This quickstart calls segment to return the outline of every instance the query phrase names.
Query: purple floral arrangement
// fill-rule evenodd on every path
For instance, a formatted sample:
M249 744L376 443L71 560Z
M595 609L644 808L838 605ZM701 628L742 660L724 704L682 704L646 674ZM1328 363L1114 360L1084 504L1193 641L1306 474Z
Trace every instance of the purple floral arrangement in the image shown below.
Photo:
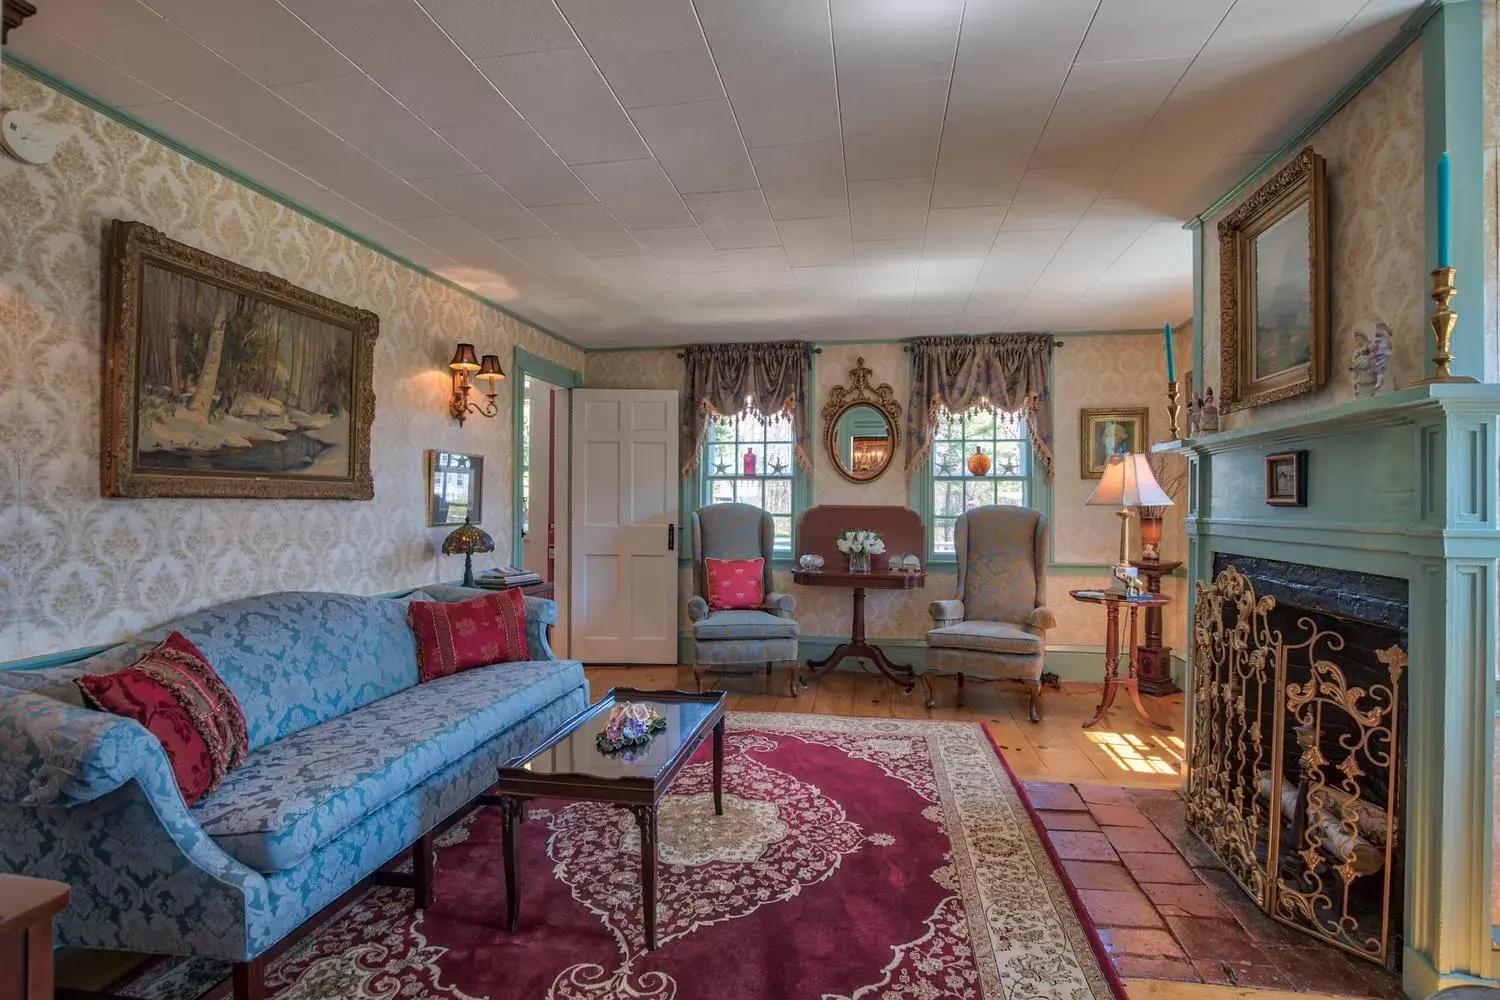
M596 744L603 753L614 753L626 748L641 746L649 742L652 737L666 728L666 721L650 704L620 703L611 709L605 728L596 737Z

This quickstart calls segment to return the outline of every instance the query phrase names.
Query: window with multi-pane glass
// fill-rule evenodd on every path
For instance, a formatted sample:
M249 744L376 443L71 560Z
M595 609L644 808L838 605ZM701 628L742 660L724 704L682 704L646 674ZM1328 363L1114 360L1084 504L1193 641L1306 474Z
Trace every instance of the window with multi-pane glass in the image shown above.
M776 550L790 553L793 509L793 432L791 420L784 413L763 420L760 416L747 412L737 417L715 420L710 423L702 460L705 503L740 502L762 507L773 516Z
M933 506L930 524L932 554L949 555L955 554L954 531L957 517L965 511L982 505L997 504L1027 506L1030 448L1023 417L1014 414L975 409L959 414L940 413L931 454ZM985 463L973 461L977 451L988 459L988 468L979 476L970 467L983 468Z

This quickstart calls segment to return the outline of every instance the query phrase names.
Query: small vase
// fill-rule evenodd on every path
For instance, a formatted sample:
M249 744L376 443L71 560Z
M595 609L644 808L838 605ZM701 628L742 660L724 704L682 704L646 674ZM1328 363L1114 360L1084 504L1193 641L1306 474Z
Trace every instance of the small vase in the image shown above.
M871 568L871 555L867 552L860 552L848 554L849 564L849 569L851 573L869 573Z

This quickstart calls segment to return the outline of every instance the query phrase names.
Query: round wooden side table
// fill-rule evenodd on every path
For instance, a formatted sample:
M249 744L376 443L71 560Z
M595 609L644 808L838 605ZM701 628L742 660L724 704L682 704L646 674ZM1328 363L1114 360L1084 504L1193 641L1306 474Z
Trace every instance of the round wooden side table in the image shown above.
M1138 671L1140 666L1137 645L1138 611L1142 608L1159 608L1170 603L1171 597L1160 594L1146 594L1129 600L1122 594L1106 591L1071 590L1069 595L1079 602L1103 605L1106 611L1105 666L1104 686L1099 704L1093 717L1083 723L1083 728L1091 728L1100 722L1113 705L1121 688L1126 691L1136 711L1155 729L1171 732L1171 727L1158 723L1150 717L1140 699ZM1129 640L1126 677L1119 674L1120 626L1120 609L1123 604L1128 610Z
M867 641L865 618L865 589L917 589L925 584L925 573L902 573L880 572L858 573L796 570L793 575L793 581L802 586L834 587L852 589L853 599L850 641L840 644L825 659L808 661L809 672L801 678L803 684L820 678L834 671L843 659L851 657L868 659L888 679L910 692L915 685L915 673L912 667L891 663L880 647Z

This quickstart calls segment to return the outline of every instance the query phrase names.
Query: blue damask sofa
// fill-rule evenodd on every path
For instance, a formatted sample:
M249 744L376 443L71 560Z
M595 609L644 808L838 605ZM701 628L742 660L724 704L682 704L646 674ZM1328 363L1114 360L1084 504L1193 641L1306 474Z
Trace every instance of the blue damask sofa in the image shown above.
M264 954L298 926L413 845L417 906L430 899L429 848L432 828L471 803L495 781L497 766L524 752L588 703L582 664L554 659L545 629L557 616L553 602L526 597L526 629L533 661L480 668L419 685L414 639L405 619L408 601L470 597L462 588L430 587L399 600L321 593L282 593L242 600L188 615L75 664L42 670L0 672L0 871L57 879L71 885L71 904L56 924L58 944L232 960L238 1000L260 996ZM194 642L234 692L247 716L250 756L215 792L186 807L161 744L136 722L68 704L72 676L124 667L174 628Z

